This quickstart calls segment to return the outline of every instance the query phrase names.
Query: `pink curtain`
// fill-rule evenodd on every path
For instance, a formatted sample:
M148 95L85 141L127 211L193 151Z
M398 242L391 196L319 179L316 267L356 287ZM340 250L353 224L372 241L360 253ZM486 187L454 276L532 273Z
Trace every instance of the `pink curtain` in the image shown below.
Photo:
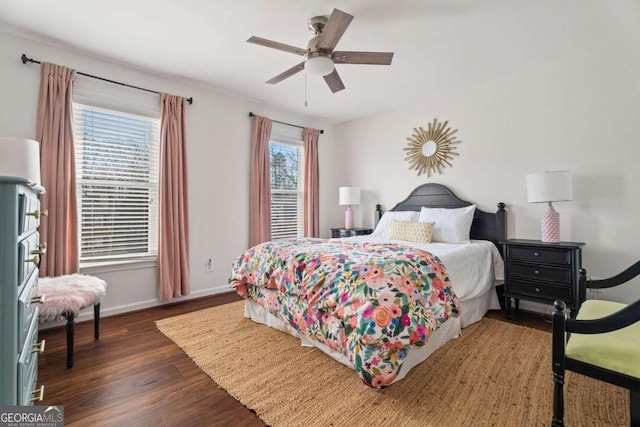
M270 230L270 202L271 204L270 177L269 143L272 126L272 122L270 119L255 115L253 121L251 148L251 202L250 209L251 213L250 220L250 247L266 241L269 241L271 237Z
M190 290L189 267L189 242L187 176L186 140L185 135L185 98L165 94L161 94L160 164L159 189L159 215L158 260L159 297L161 301L168 301L176 297L188 294Z
M318 155L317 145L319 137L319 130L313 129L305 128L303 133L305 160L304 202L304 233L306 237L319 237L319 178Z
M74 146L72 127L72 89L76 71L63 66L43 62L41 66L41 78L37 116L36 138L40 143L41 181L47 192L41 196L41 210L48 210L48 216L41 219L39 230L41 242L47 242L47 253L43 257L40 266L40 276L56 276L78 272L79 268L78 236Z

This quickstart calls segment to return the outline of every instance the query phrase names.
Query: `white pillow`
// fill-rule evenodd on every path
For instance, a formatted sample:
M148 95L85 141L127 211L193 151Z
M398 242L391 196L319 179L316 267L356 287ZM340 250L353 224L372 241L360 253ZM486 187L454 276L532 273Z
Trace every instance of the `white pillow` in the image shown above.
M389 239L391 228L392 220L395 219L401 221L418 221L419 212L415 211L386 211L382 216L378 224L373 232L370 236L380 237L385 239Z
M471 205L466 207L453 209L443 208L432 208L422 207L419 217L419 222L435 222L432 238L433 242L458 243L470 243L470 230L476 205Z

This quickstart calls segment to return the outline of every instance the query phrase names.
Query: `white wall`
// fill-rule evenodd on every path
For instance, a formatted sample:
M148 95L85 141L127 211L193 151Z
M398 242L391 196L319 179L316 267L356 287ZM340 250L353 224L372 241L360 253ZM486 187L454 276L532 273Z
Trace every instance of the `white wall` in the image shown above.
M615 274L640 259L640 229L638 225L640 169L640 58L637 54L640 27L623 24L624 19L617 15L581 16L579 29L569 9L566 16L532 15L527 23L531 40L550 40L536 49L537 61L518 67L507 57L495 67L492 75L479 75L470 68L461 81L458 75L443 74L434 82L416 82L415 103L336 127L336 143L343 147L341 178L343 183L363 188L363 204L359 207L357 224L371 226L374 203L381 203L388 209L408 195L413 188L427 181L446 184L461 198L476 202L484 210L494 211L498 202L506 202L508 211L508 237L540 239L540 219L547 206L543 204L527 204L525 174L548 170L572 170L574 186L574 201L554 204L561 217L561 240L585 242L583 265L591 276L602 278ZM451 167L432 178L409 171L403 149L415 126L425 127L434 118L449 122L461 141ZM603 295L622 301L635 301L640 294L637 279L634 290L630 284L615 290L606 290ZM563 25L550 26L547 17ZM567 50L567 35L571 35L571 48ZM477 54L458 50L454 55ZM442 57L433 66L450 60Z
M191 294L187 298L228 291L227 281L234 258L248 247L249 223L249 175L251 120L248 116L249 111L277 120L325 130L319 141L319 154L321 165L330 160L333 134L331 125L206 90L193 85L135 70L41 43L0 33L0 96L0 135L35 138L37 100L39 87L40 69L38 65L23 65L19 59L22 53L39 60L65 65L79 71L151 89L194 98L194 103L187 107L187 147L189 175L189 197ZM139 267L114 271L102 268L86 271L108 281L108 291L102 305L102 313L106 315L159 304L157 299L155 266L147 264ZM321 188L334 185L330 174L321 166ZM205 273L205 263L208 258L214 259L214 272ZM322 216L321 227L326 237L329 233L327 221ZM322 195L321 206L335 203ZM76 79L87 79L79 75Z

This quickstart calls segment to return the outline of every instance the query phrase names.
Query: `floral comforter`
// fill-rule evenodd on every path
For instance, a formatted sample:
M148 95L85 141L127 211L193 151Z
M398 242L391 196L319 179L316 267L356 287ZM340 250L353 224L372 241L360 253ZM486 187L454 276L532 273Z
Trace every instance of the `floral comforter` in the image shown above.
M434 331L451 316L458 317L460 307L444 267L438 258L427 252L401 245L317 239L297 239L262 243L251 248L237 258L228 281L240 296L252 298L275 316L287 322L300 333L347 356L353 367L367 386L379 388L389 384L394 380L410 348L424 345Z

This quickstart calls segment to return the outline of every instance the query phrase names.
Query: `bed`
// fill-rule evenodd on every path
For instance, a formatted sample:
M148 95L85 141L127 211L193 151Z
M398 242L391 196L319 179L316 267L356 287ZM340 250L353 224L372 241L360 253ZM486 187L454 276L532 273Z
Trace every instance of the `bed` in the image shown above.
M460 199L447 187L437 184L425 184L414 189L408 197L383 215L372 236L325 240L321 239L269 242L251 248L236 259L229 281L231 286L246 299L244 317L298 337L303 346L314 346L356 371L366 386L380 388L401 380L411 369L448 341L459 336L462 328L482 318L488 309L500 308L494 286L500 282L502 272L499 242L506 238L506 212L501 202L496 213L482 211L469 202ZM451 213L465 211L471 223L466 243L413 243L390 239L384 233L390 218L410 217L417 218L424 208L429 212ZM448 219L441 217L434 223L445 224ZM468 261L479 253L481 261ZM412 226L418 221L406 221Z

